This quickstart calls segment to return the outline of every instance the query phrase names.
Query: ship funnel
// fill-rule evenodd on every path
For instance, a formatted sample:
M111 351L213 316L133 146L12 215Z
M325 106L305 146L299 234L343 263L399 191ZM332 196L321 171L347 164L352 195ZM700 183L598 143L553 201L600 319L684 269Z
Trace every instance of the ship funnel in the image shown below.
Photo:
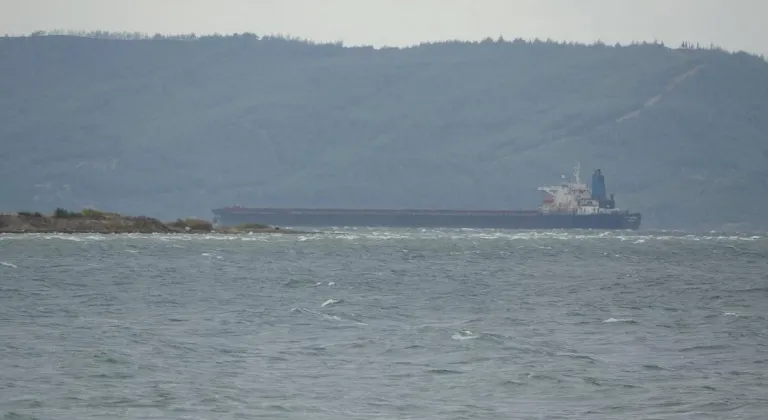
M591 187L592 193L592 198L603 202L606 198L606 189L604 177L600 169L596 169L593 173L592 178L592 183Z

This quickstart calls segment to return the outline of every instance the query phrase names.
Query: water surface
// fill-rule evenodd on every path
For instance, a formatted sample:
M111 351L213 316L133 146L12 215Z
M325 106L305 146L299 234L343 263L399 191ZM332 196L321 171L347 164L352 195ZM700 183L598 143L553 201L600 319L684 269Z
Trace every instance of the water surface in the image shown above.
M0 414L9 419L173 418L200 419L259 418L282 419L727 419L768 418L768 240L761 235L603 232L535 232L479 230L386 230L352 229L341 235L0 235Z

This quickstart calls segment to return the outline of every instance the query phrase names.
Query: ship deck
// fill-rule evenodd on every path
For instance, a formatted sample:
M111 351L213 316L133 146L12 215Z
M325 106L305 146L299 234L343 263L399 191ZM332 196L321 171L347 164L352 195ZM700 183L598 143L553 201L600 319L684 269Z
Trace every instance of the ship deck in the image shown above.
M538 215L542 213L537 209L511 210L481 210L459 209L359 209L337 208L246 208L229 207L229 208L214 209L213 212L218 215L229 214L247 215L250 214L256 215L263 214L294 214L321 215L325 214L342 215L346 214L353 215L437 215L445 216L449 215L462 216L468 216L472 215L483 216L503 216Z

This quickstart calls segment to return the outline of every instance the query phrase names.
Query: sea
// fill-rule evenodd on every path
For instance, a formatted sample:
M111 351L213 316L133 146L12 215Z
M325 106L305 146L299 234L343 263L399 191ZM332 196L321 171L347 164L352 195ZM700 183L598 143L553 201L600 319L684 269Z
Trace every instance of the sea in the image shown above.
M376 229L339 229L315 234L173 235L0 235L0 419L764 419L768 418L768 235L713 232L636 231L632 232Z

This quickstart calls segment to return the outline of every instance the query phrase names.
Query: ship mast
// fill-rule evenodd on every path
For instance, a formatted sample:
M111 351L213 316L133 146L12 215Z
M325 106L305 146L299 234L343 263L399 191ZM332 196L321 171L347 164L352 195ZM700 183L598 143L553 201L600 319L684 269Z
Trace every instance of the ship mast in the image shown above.
M578 185L581 184L580 175L580 162L577 162L576 166L574 167L573 176L573 183Z

